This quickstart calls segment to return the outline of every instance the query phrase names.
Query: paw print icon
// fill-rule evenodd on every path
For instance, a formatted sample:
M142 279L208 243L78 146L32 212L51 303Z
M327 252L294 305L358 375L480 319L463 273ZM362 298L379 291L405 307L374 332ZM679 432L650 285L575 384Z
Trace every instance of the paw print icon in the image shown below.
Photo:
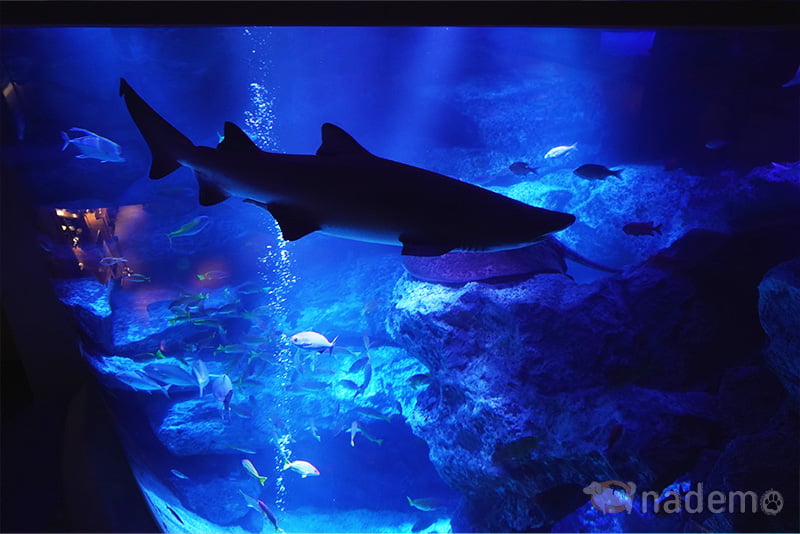
M762 512L766 515L771 516L775 516L782 510L784 503L781 493L773 489L770 489L763 494L760 500L760 507Z

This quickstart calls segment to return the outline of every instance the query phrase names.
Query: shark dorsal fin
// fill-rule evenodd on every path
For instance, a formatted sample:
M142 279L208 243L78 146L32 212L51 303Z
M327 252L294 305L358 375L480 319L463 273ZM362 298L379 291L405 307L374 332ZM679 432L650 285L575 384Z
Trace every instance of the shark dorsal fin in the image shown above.
M224 136L222 141L218 144L217 148L226 151L258 151L259 149L251 139L237 126L231 122L225 122L224 127Z
M361 155L371 155L368 151L361 146L355 139L342 129L330 123L326 123L322 125L322 143L316 153L319 156Z

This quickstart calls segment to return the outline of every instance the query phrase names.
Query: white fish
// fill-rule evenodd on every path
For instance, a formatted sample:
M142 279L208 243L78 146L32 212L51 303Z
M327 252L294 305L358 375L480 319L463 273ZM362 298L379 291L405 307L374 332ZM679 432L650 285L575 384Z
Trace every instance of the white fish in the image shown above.
M115 376L119 381L129 386L137 391L145 391L149 393L153 391L162 391L169 398L168 392L169 386L163 386L147 376L137 371L125 371L120 373L116 373Z
M70 138L68 134L62 131L62 136L64 143L61 150L64 151L68 145L72 144L81 152L75 157L81 159L86 159L90 158L99 160L103 163L108 162L124 162L125 160L121 155L121 147L115 142L84 129L74 127L69 130L86 134L82 137Z
M204 361L200 360L195 360L192 365L193 372L196 378L196 381L199 387L200 392L200 396L202 397L205 385L209 382L209 374L208 369Z
M800 66L798 66L798 68L795 74L791 80L790 80L781 86L783 87L788 87L793 86L800 85Z
M567 146L559 146L552 148L544 155L544 159L550 159L561 156L574 150L578 147L576 142L575 144Z
M196 385L197 382L194 377L190 374L178 364L174 364L158 362L147 364L144 368L145 373L150 377L158 381L175 386L190 387Z
M335 343L338 338L338 336L333 339L333 341L329 341L324 335L311 331L304 331L291 336L290 341L298 347L309 350L314 350L321 352L328 350L332 353Z
M214 395L219 401L224 403L229 400L228 395L233 391L232 382L226 373L213 381L212 386L212 391Z
M320 474L319 470L309 462L299 460L291 462L285 459L283 470L290 469L300 474L302 478L309 476L319 476Z

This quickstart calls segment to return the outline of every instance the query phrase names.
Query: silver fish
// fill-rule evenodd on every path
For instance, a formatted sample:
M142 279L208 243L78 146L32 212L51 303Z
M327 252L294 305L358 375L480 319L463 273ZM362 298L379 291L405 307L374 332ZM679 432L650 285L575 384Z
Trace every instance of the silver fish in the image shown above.
M164 387L149 377L137 371L125 371L114 375L119 381L129 386L137 391L145 391L149 393L153 391L162 391L169 398L168 391L169 386Z
M158 381L175 386L190 387L194 386L198 383L193 376L179 365L175 364L159 362L147 364L144 368L145 373L150 377Z
M64 142L61 150L64 151L71 144L75 146L81 152L74 157L81 159L95 159L99 160L103 163L108 162L123 162L126 160L121 155L121 147L116 143L110 140L92 132L81 128L73 127L70 131L82 133L86 135L80 137L70 138L67 133L61 131Z

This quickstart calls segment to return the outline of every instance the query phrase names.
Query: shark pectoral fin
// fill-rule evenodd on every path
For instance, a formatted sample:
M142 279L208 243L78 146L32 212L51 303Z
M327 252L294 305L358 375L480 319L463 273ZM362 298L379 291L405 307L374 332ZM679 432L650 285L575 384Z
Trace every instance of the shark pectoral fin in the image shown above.
M278 223L284 240L289 241L293 241L299 239L308 234L321 229L321 226L314 216L301 208L294 206L275 202L269 203L264 203L250 199L245 199L245 201L266 209L271 213Z
M434 256L439 256L451 251L454 247L449 245L426 243L422 240L418 240L412 237L401 235L399 239L403 246L401 253L402 255L419 256L431 257Z
M230 194L226 192L205 175L199 171L195 171L194 173L199 185L199 203L203 206L210 206L215 205L225 200L231 196Z

